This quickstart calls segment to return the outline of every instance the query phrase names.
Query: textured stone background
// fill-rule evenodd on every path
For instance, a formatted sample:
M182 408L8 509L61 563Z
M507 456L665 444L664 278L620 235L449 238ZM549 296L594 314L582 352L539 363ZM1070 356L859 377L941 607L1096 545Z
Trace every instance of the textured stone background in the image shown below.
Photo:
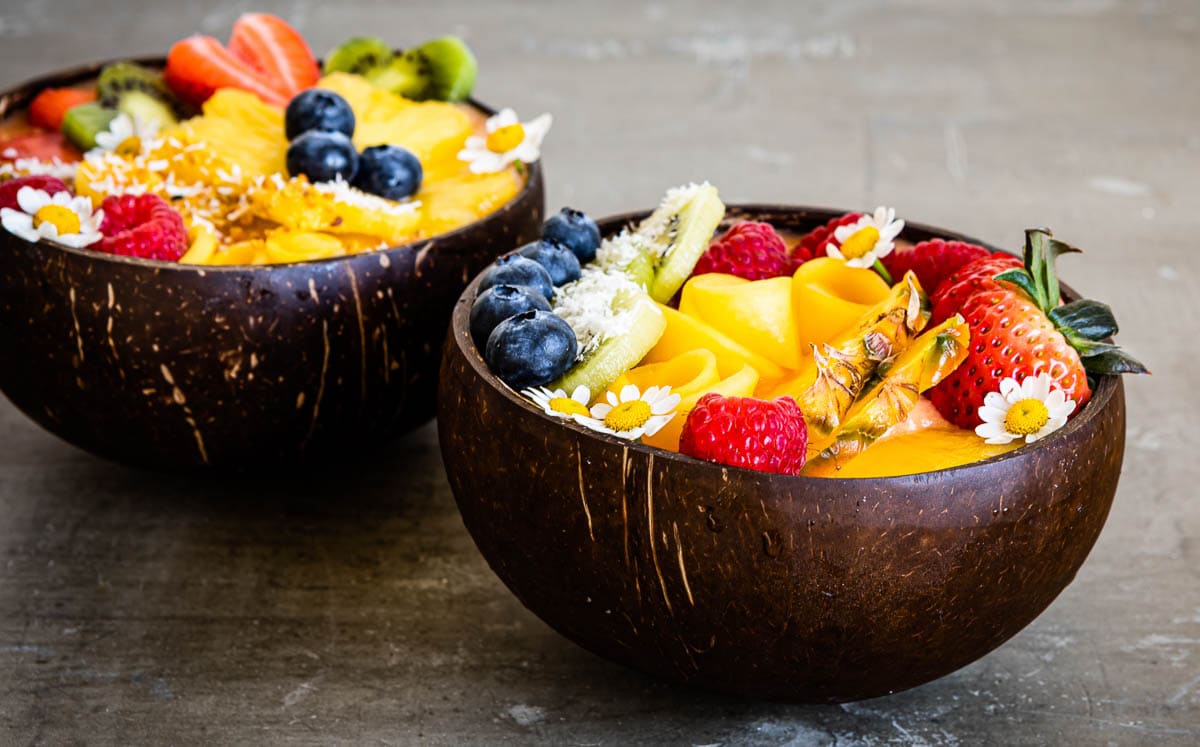
M519 605L488 570L460 524L429 426L366 460L312 476L226 483L135 472L98 461L41 432L4 402L0 404L0 743L169 743L596 744L1195 744L1200 738L1200 435L1193 375L1184 370L1200 328L1196 206L1200 201L1200 8L1191 0L844 1L755 3L752 10L730 2L569 3L209 2L186 5L34 0L0 6L0 85L13 84L42 70L125 54L153 54L196 29L224 36L236 15L251 6L284 14L323 52L351 33L380 32L402 45L448 30L466 35L482 61L479 96L530 115L549 110L557 117L546 147L551 208L567 202L598 214L646 206L672 184L707 177L730 199L859 207L893 203L907 216L1016 246L1026 225L1046 224L1090 253L1062 262L1067 282L1118 309L1123 343L1152 366L1154 377L1130 382L1129 443L1123 482L1106 530L1073 586L1031 627L984 660L934 684L894 697L839 707L794 707L735 700L669 687L596 659L558 637Z

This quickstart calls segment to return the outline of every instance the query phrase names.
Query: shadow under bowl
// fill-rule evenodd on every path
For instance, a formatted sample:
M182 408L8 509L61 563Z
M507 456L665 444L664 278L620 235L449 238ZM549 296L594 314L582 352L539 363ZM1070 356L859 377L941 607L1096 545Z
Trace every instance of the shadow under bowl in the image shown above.
M0 230L0 390L23 412L51 432L81 448L112 460L159 468L256 468L273 464L330 459L344 453L359 453L434 416L437 372L451 309L468 280L501 254L539 236L545 204L541 164L533 164L519 193L499 210L470 225L430 239L377 252L283 265L214 267L135 259L26 241ZM95 77L103 63L47 76L0 94L0 118L20 109L43 87L74 85ZM139 62L162 66L161 57Z
M492 569L528 608L561 634L598 655L669 680L740 695L796 702L843 702L894 693L941 677L983 656L1025 627L1070 583L1099 535L1113 500L1124 453L1125 398L1119 377L1101 377L1089 404L1058 433L999 457L942 471L889 478L831 479L773 475L714 464L608 436L548 416L493 377L471 340L467 324L474 282L456 306L440 374L439 431L446 470L465 524ZM726 220L765 220L781 228L805 231L843 212L771 205L730 207ZM909 223L903 239L963 236ZM606 235L640 216L628 214L601 222Z

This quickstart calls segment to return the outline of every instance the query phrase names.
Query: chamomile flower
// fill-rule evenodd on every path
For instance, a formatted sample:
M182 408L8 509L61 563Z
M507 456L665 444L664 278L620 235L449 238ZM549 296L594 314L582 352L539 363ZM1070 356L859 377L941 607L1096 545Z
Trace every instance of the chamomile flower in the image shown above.
M540 406L549 415L560 418L571 419L578 417L589 418L590 414L588 407L590 400L590 392L586 386L580 385L568 396L564 390L553 390L543 387L536 387L523 390L522 394Z
M978 413L983 422L974 431L989 444L1006 444L1023 437L1026 443L1033 443L1063 426L1076 407L1076 401L1068 398L1062 390L1053 387L1048 373L1041 373L1035 376L1029 376L1019 383L1014 378L1006 378L1001 381L998 392L988 392Z
M547 113L522 124L514 110L506 108L486 121L486 136L474 136L467 139L464 147L458 154L459 160L470 162L470 170L474 173L493 173L500 172L514 162L529 164L539 160L541 144L552 123L552 116Z
M671 394L671 386L652 386L641 392L636 385L629 384L622 388L619 395L610 391L606 396L607 401L598 403L591 408L589 421L577 419L580 423L595 430L635 441L644 435L653 435L675 416L681 397L677 394Z
M0 224L11 233L32 242L44 239L74 248L85 247L102 240L100 229L104 215L102 210L93 212L90 200L87 196L73 196L68 192L61 192L51 195L45 191L26 186L17 191L17 201L20 209L0 208Z
M157 125L152 122L147 122L124 113L119 113L110 123L107 130L99 133L95 136L96 146L100 150L124 156L135 156L141 153L143 142L152 138L157 134Z
M871 268L876 261L892 252L895 246L895 240L905 226L904 220L896 220L896 209L881 206L876 209L873 215L865 215L852 224L836 227L834 234L835 241L827 244L827 256L845 260L847 266L861 268Z

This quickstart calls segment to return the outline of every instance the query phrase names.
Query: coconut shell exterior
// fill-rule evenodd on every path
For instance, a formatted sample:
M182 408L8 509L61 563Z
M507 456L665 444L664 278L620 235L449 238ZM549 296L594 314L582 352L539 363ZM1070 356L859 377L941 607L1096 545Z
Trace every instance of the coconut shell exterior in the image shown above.
M326 461L346 453L358 453L428 420L434 415L437 372L452 307L467 282L499 255L540 235L544 206L543 170L535 163L519 195L495 213L462 229L414 244L331 260L255 267L206 267L133 259L27 241L0 230L0 389L18 408L48 430L79 447L113 460L154 467L251 469L280 463ZM40 88L74 84L95 76L102 64L35 80L0 96L0 117L22 107Z
M468 334L471 286L456 307L441 371L439 430L445 465L464 523L493 570L527 607L561 634L600 656L675 682L752 697L830 704L895 693L948 674L993 650L1037 617L1074 577L1101 531L1116 490L1124 450L1125 408L1120 378L1102 377L1089 404L1062 429L1043 440L993 459L943 471L899 477L843 480L773 475L713 464L608 436L548 416L491 376ZM748 206L730 209L728 220L754 219L804 231L841 213L802 208ZM951 232L910 224L903 238L916 241L933 236L962 238ZM621 216L601 224L606 233L639 216Z

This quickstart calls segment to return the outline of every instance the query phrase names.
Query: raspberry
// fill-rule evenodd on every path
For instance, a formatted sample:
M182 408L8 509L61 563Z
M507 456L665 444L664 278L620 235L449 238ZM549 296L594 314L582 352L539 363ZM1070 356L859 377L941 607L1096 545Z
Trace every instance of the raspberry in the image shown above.
M680 452L690 456L732 466L779 474L798 474L807 459L807 427L801 411L795 400L789 397L780 397L774 400L732 397L711 393L701 398L685 420L680 442Z
M974 244L959 241L936 238L921 242L906 250L899 249L884 257L881 261L894 281L899 281L907 271L912 270L927 294L933 295L942 281L962 267L973 261L990 255L989 250Z
M7 208L18 209L17 194L22 187L29 187L44 191L51 195L62 192L69 191L67 185L59 179L51 176L41 175L32 175L7 180L0 183L0 208Z
M743 221L735 224L724 234L713 242L698 261L693 271L693 276L708 273L726 273L750 280L756 280L789 275L791 269L786 245L771 225L759 222Z
M154 194L110 196L103 201L101 208L104 212L104 219L100 229L105 238L95 248L110 254L171 261L177 261L189 247L188 235L182 217L163 199Z
M826 256L827 252L826 245L831 242L838 246L834 234L837 227L854 223L864 215L858 212L852 212L839 217L835 218L805 234L793 248L791 254L793 266L797 267L810 259Z

